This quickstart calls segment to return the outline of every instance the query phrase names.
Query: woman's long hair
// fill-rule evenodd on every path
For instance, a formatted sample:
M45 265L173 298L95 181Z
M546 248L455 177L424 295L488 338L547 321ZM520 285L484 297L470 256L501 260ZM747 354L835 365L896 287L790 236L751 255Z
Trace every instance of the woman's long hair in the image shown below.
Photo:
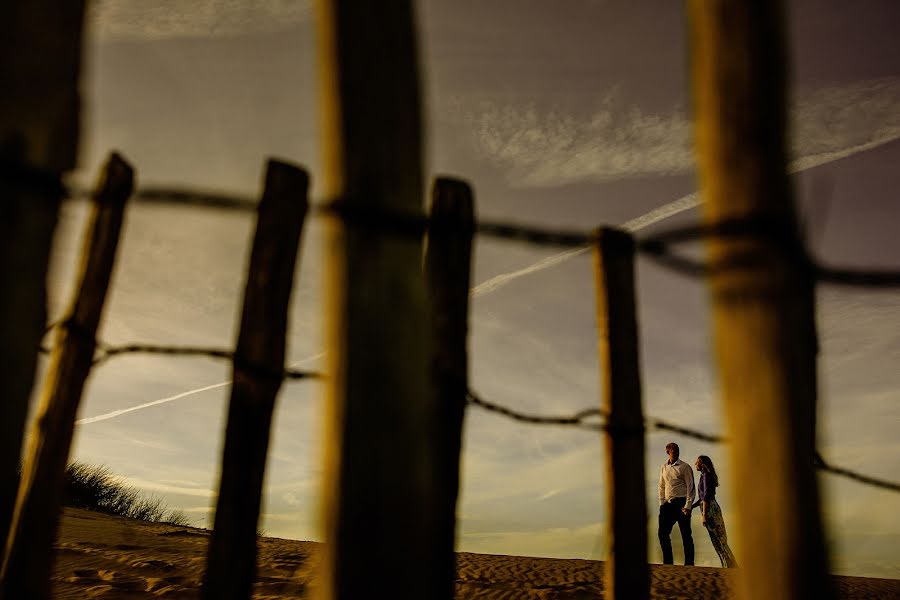
M708 456L704 455L700 455L698 458L703 465L708 469L708 476L710 483L713 488L718 487L719 483L717 474L714 466L711 460Z

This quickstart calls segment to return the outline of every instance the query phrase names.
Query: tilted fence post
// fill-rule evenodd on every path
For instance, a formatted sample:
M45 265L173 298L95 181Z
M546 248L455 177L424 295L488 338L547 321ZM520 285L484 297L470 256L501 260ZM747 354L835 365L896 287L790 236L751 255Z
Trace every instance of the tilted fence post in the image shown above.
M133 190L133 169L118 155L113 153L107 162L93 199L83 250L76 297L55 332L54 343L33 429L31 433L0 581L3 600L26 598L40 600L50 597L50 578L53 560L52 547L56 535L64 473L69 453L77 412L85 382L90 372L96 346L95 335L100 321L115 260L126 202Z
M738 593L743 599L829 598L834 594L828 573L815 468L816 350L813 275L797 233L797 219L787 173L784 6L778 0L690 0L690 12L693 83L701 186L706 223L720 230L708 241L716 350L730 441L732 473L726 477L735 493L737 530L740 535ZM765 485L748 491L746 484L759 478L764 471Z
M326 225L327 406L324 461L323 519L326 542L317 597L331 600L370 597L425 599L434 588L438 571L431 558L436 538L436 457L432 428L435 412L435 392L430 370L431 342L422 261L422 231L397 226L404 217L414 223L423 216L422 141L416 44L411 0L377 3L352 0L318 0L325 166L324 194L336 214Z
M603 227L597 230L594 251L599 356L602 376L602 409L606 416L606 431L604 435L607 458L606 480L608 509L607 536L610 550L606 563L606 595L610 598L642 600L649 597L649 568L647 562L647 513L645 483L644 432L634 270L635 244L630 234L616 229Z
M210 539L202 596L210 600L249 599L256 572L256 540L264 473L276 396L282 383L289 304L302 229L307 209L308 175L300 168L270 160L266 173L265 187L258 209L258 218L247 277L240 330L234 356L232 389L225 438L214 526Z
M438 587L427 597L450 599L454 594L455 568L456 510L460 479L460 457L463 422L468 385L468 363L467 348L470 276L474 222L473 190L464 182L447 178L438 178L433 185L431 215L425 259L425 269L435 342L433 349L432 367L437 388L437 407L435 436L437 456L437 517L439 524L432 558L439 570L435 583Z
M60 175L74 166L78 143L80 58L84 6L81 0L30 0L26 2L4 2L0 11L0 182L0 366L0 538L0 560L1 564L16 496L26 416L37 364L37 354L47 321L46 284L51 243L63 190Z

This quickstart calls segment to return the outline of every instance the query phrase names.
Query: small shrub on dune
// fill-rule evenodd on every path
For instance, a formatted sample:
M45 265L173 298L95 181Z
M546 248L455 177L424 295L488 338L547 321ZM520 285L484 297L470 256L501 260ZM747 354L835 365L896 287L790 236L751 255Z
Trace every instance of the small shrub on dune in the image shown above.
M165 518L160 522L176 526L182 526L186 527L192 525L192 522L183 511L174 509L169 511Z
M160 499L155 497L139 497L136 502L132 505L131 510L126 516L139 520L153 522L161 522L168 511Z
M67 506L151 522L169 523L175 525L187 526L190 522L182 511L169 510L160 498L152 496L143 496L134 488L127 485L104 466L95 466L77 462L68 465L65 472L62 503Z
M63 505L117 514L116 507L121 504L127 494L127 488L121 481L114 477L106 466L92 466L81 463L72 463L66 467L63 494Z
M123 486L115 497L111 498L109 502L99 507L91 510L97 510L111 514L121 516L130 516L133 512L134 506L138 501L138 492L136 489Z

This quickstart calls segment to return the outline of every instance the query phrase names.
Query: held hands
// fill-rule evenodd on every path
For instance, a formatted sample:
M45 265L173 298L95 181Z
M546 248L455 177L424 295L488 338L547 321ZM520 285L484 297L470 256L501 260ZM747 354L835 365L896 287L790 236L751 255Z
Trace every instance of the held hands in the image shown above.
M692 508L683 507L682 509L682 513L686 515L688 515L692 512Z

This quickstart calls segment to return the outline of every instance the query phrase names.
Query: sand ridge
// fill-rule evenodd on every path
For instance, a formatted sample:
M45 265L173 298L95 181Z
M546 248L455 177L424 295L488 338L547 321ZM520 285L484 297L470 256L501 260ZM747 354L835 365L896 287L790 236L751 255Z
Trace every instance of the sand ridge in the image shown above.
M103 598L114 599L197 599L203 571L209 532L203 529L137 521L83 510L66 508L62 517L53 579L54 597L61 599ZM604 598L603 562L575 559L555 559L467 553L457 554L456 598L493 600L583 600ZM321 543L271 538L258 538L258 575L254 590L254 599L303 599L311 597L310 590L314 586ZM734 572L716 568L651 565L651 597L657 599L716 599L729 597ZM900 598L900 580L835 577L840 598Z

